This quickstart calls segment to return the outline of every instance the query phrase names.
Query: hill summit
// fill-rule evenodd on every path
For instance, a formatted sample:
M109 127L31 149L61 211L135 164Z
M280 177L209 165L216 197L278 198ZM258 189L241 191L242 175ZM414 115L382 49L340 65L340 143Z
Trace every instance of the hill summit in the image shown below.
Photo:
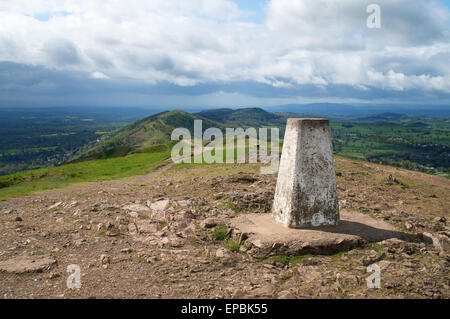
M72 159L71 162L75 161L116 157L122 156L133 153L145 152L147 149L155 147L157 145L166 145L170 140L172 131L177 128L188 128L193 134L194 120L203 120L203 129L214 127L222 128L222 124L203 117L199 115L191 114L178 110L173 110L160 113L141 119L103 136L102 138L90 143L79 150Z
M268 112L260 108L243 108L234 110L226 108L219 109L215 109L203 111L195 114L196 115L231 126L237 126L246 127L250 126L257 127L269 125L280 126L285 125L286 117L278 114Z

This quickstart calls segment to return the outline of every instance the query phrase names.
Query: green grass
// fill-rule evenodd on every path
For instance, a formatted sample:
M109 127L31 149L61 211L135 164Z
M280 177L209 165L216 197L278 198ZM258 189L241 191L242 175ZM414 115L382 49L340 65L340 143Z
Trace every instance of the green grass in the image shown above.
M237 214L239 214L241 211L235 204L229 201L226 201L224 202L226 206Z
M342 257L346 255L347 252L341 251L342 252L338 252L332 255L330 255L330 258L334 260L338 260L342 258Z
M235 252L239 251L240 246L238 241L234 239L230 239L224 243L224 247L229 250L233 252Z
M122 157L100 160L95 160L35 170L27 171L5 176L0 176L0 200L26 195L47 190L60 188L77 183L103 181L112 180L149 173L164 165L164 161L170 157L170 150L166 149L164 151L149 153L134 154Z
M383 250L384 249L382 245L377 243L372 243L374 244L371 244L370 248L373 250L378 252Z
M224 223L220 223L222 224L219 224L213 233L213 235L214 239L219 240L223 240L227 237L228 231L228 229Z
M280 255L274 256L267 258L258 258L256 259L260 262L269 261L275 262L279 262L290 267L295 267L306 258L310 257L312 255L310 254L304 254L302 255L291 256L285 255Z

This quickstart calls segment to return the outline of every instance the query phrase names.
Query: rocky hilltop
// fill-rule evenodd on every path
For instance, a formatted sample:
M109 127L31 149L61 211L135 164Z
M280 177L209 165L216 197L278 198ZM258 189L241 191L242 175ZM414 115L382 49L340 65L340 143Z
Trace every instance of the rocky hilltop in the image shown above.
M449 298L449 200L450 180L420 173L338 158L336 168L341 211L358 211L372 218L389 223L396 231L394 237L375 243L362 242L348 250L330 253L325 247L314 252L295 255L268 254L264 256L257 255L257 243L251 242L251 234L241 233L232 227L234 220L247 214L270 214L276 180L276 175L259 175L259 165L168 165L148 175L124 180L85 184L0 202L0 295L5 298L254 298ZM376 262L381 268L381 289L368 289L366 266ZM79 265L81 272L81 289L67 288L67 267L72 264Z

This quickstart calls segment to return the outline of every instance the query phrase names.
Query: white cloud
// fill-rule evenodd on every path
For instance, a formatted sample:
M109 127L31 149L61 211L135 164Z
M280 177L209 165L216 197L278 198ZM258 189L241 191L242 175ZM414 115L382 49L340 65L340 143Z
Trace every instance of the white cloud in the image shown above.
M109 77L103 73L101 72L96 71L91 73L91 77L97 79L109 79Z
M448 9L428 0L377 0L382 9L382 29L373 31L366 27L366 7L371 1L353 0L271 0L266 7L267 18L264 24L250 23L240 19L247 14L240 11L234 2L227 0L129 0L125 1L103 0L26 0L0 1L0 61L37 65L51 69L70 72L77 71L85 72L93 78L134 79L149 83L168 82L181 86L193 86L200 83L219 82L252 82L266 83L278 88L291 88L310 84L322 87L329 85L347 85L362 91L370 87L398 91L414 89L450 92L450 69L447 59L450 55L449 14ZM37 19L38 14L45 14L48 19Z

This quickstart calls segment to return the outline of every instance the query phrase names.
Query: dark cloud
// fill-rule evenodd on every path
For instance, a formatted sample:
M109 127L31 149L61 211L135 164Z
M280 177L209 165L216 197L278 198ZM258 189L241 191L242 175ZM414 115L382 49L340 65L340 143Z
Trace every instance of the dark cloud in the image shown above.
M0 106L50 106L61 105L138 106L144 105L165 107L182 106L188 98L193 101L198 98L199 107L203 105L202 97L215 94L237 94L263 100L268 99L292 99L300 96L311 99L338 98L347 99L351 98L371 101L379 99L411 101L417 101L427 99L434 101L450 101L450 94L431 91L426 93L415 90L395 91L372 87L365 90L346 85L329 85L325 87L312 85L299 85L288 88L276 88L270 85L256 82L211 82L188 87L175 85L168 82L159 82L155 84L148 84L132 79L111 80L103 79L94 79L88 73L76 72L71 73L48 69L43 67L19 64L8 62L0 62ZM169 104L163 97L172 97Z
M75 65L80 63L81 59L77 49L75 45L70 41L66 39L57 39L46 43L45 50L53 64L60 66Z

